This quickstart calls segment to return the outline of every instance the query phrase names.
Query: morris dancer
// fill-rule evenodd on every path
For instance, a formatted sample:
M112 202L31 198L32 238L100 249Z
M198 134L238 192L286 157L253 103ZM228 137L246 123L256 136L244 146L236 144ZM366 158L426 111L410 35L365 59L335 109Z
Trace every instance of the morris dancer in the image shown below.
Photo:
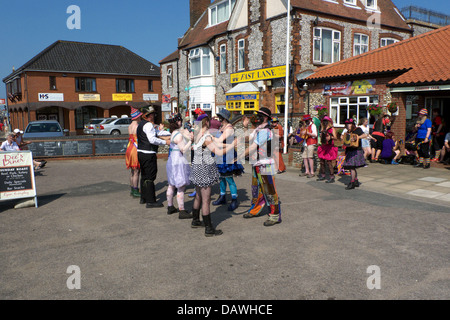
M131 190L129 195L135 197L140 197L141 195L139 191L139 185L140 167L138 159L137 146L138 148L137 140L137 136L136 132L139 124L142 113L138 110L132 107L131 108L131 112L132 122L128 128L129 139L126 151L126 168L130 170L130 186Z
M273 148L273 144L278 142L274 137L269 121L271 118L271 112L267 107L263 107L257 112L257 116L259 124L255 131L249 136L250 145L240 157L241 158L250 154L252 166L252 205L248 212L243 217L247 219L257 217L261 215L262 210L266 204L271 207L268 219L264 222L264 226L272 226L281 223L281 210L277 192L275 186L274 176L275 172L274 165L274 159L272 158ZM245 116L243 122L244 128L247 129L249 121Z

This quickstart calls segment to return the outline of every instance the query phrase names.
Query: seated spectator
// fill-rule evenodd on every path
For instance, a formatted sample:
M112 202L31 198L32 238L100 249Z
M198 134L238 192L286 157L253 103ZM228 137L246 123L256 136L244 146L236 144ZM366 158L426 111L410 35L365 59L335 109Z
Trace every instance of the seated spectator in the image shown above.
M448 156L450 153L450 132L448 132L445 137L444 141L444 145L441 150L440 155L440 162L445 164L449 164L450 160L450 159L445 161L446 154Z
M394 165L399 164L397 161L401 156L400 148L399 147L398 142L394 141L394 135L392 132L388 132L382 144L382 150L380 154L380 158L384 160L386 164L387 163L396 164Z
M14 141L15 135L13 132L9 132L7 136L7 140L2 143L0 147L0 150L3 151L18 151L20 150L18 144Z
M301 136L301 132L303 131L305 127L305 123L303 121L299 121L299 126L295 132L296 133L290 133L288 136L288 145L289 147L293 145L300 144L300 146L303 141L303 137Z

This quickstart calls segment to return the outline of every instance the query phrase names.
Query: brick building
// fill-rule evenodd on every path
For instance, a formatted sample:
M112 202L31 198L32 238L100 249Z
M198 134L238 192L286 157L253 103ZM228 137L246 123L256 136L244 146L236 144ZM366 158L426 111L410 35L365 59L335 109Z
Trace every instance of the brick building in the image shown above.
M367 116L367 109L370 104L378 104L385 107L392 103L397 105L398 111L393 114L393 122L392 129L398 137L404 137L406 132L413 127L419 110L424 107L428 109L429 117L432 118L432 109L438 109L448 125L450 122L450 66L448 62L450 58L450 26L446 26L394 44L321 68L305 79L313 94L322 96L324 102L329 108L329 113L337 127L343 127L345 119L352 117L358 119Z
M212 3L208 0L190 0L191 25L183 37L178 40L178 47L176 51L160 61L161 70L162 92L167 97L171 108L181 105L192 111L199 107L212 114L223 108L227 108L234 114L251 113L263 105L269 107L275 115L284 111L287 17L287 1L277 0L217 0ZM291 0L290 17L290 69L292 76L290 82L289 111L293 113L314 111L308 107L324 102L323 96L315 94L303 89L303 78L318 68L411 37L413 31L391 0Z
M130 115L130 105L137 107L143 106L150 101L159 104L161 100L161 84L159 67L121 46L63 41L57 41L41 52L21 67L3 79L6 86L11 125L12 128L26 129L28 122L36 120L58 120L63 128L68 129L71 135L82 134L84 126L91 118Z

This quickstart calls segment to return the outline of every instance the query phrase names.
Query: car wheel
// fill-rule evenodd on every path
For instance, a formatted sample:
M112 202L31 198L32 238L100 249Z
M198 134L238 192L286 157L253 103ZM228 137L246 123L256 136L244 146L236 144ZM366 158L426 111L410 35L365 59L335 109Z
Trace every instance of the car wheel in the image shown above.
M121 134L119 130L113 130L112 132L111 130L111 135L120 135Z

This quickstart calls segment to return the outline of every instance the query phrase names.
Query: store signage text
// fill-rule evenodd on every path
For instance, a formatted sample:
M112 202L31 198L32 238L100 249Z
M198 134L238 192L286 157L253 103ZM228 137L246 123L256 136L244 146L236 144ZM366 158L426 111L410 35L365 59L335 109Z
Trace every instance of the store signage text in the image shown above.
M286 66L277 66L279 67L274 67L243 72L235 73L231 74L231 83L236 83L254 81L272 79L277 78L281 78L286 76Z

